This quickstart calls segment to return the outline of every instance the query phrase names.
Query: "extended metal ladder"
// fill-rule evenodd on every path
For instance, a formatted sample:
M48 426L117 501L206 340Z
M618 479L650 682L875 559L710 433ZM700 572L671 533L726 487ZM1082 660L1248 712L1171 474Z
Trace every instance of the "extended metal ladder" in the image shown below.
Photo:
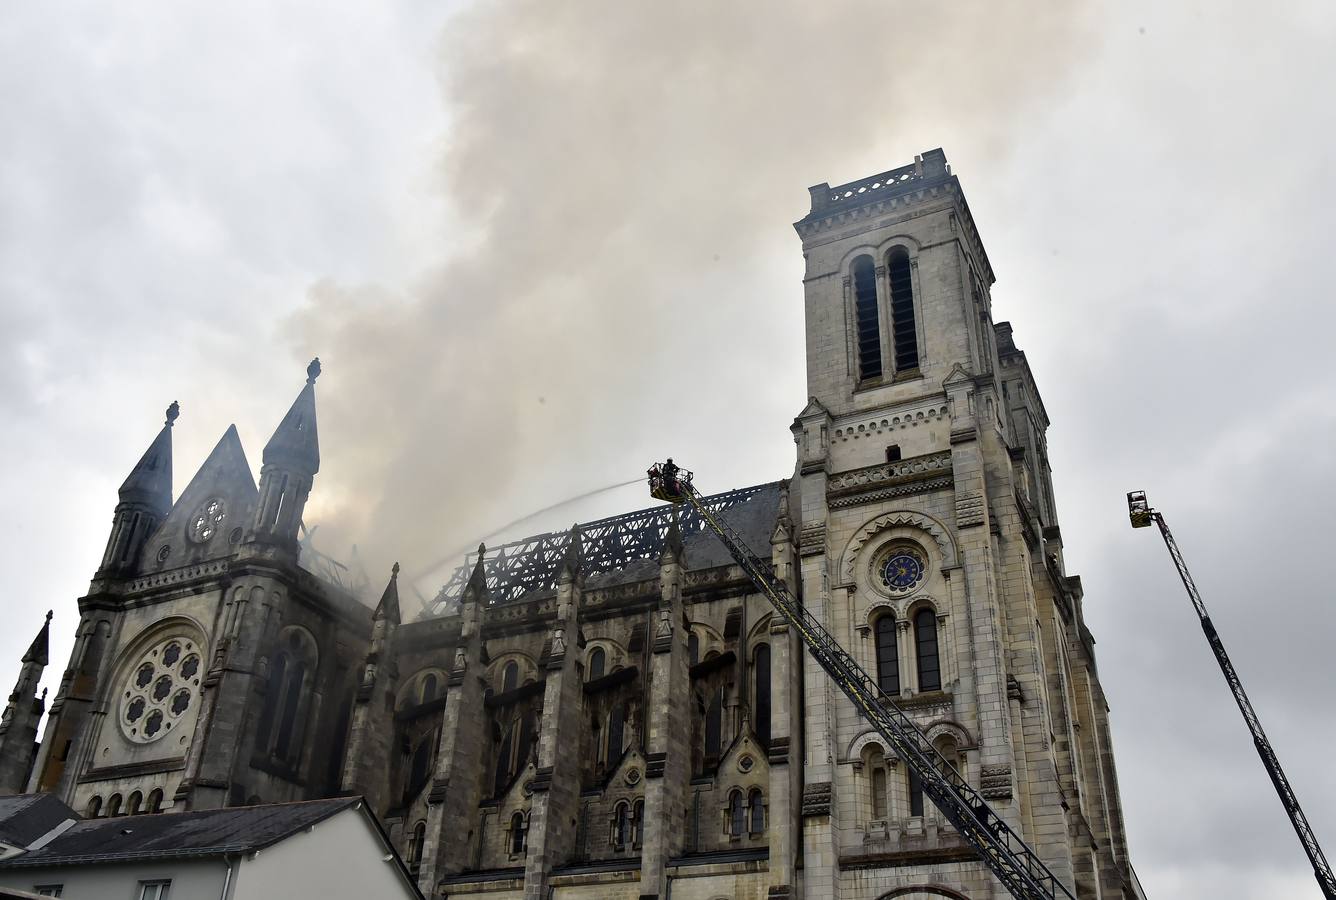
M1133 528L1147 527L1153 523L1157 526L1176 567L1213 653L1252 736L1256 750L1269 776L1313 869L1315 878L1327 900L1336 900L1336 877L1325 856L1255 712L1238 675L1213 624L1180 550L1163 516L1150 507L1144 491L1128 492L1129 514Z
M1039 858L933 746L923 731L893 702L774 574L771 566L757 557L730 524L712 513L692 483L691 473L670 464L656 465L649 470L651 492L656 498L676 503L689 502L713 533L719 538L758 590L767 597L779 615L798 631L809 652L887 742L889 748L912 769L921 782L923 791L974 849L1013 896L1027 900L1053 900L1059 898L1076 899Z

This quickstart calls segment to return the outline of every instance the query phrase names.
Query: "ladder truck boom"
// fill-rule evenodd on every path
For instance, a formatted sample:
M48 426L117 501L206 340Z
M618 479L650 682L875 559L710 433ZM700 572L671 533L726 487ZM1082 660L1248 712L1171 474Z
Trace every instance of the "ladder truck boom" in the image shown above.
M1236 702L1251 733L1255 747L1314 870L1314 874L1326 900L1336 900L1336 876L1327 862L1325 856L1253 708L1240 679L1213 624L1180 550L1163 516L1149 506L1145 492L1135 491L1127 494L1131 523L1134 528L1157 526L1173 560L1191 602L1199 618L1203 631Z
M923 790L1013 896L1025 900L1075 900L1075 896L933 746L923 731L899 708L774 573L771 565L758 558L735 529L711 511L692 483L692 474L669 461L649 469L650 493L658 499L676 504L689 503L775 610L798 633L812 656L893 750L919 777Z

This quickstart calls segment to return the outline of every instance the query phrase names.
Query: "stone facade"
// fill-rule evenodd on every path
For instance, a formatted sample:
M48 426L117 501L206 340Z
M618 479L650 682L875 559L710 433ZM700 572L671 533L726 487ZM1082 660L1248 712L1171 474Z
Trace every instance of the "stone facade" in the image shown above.
M258 488L232 429L175 502L171 500L170 419L123 487L105 560L80 606L78 636L36 755L31 761L35 678L28 661L6 720L0 751L0 789L50 790L89 816L152 808L181 810L360 793L383 821L428 896L511 898L1003 897L1005 892L921 792L914 776L855 711L717 541L696 523L649 510L477 554L432 616L401 622L395 571L375 608L306 568L296 535L318 467L313 364L306 384L266 448ZM1046 449L1047 416L1024 355L990 309L991 268L961 190L938 150L905 167L848 185L812 187L812 211L796 225L805 257L808 401L791 426L798 454L793 477L714 499L726 519L1079 898L1134 897L1104 701L1083 616L1081 580L1065 572ZM507 580L518 559L530 574Z

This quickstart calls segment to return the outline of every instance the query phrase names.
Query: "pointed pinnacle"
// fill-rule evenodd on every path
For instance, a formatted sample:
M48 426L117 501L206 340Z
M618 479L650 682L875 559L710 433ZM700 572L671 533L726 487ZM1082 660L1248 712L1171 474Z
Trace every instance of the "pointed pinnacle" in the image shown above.
M322 368L319 358L315 356L307 368L307 384L314 384L316 380L322 372Z
M391 579L396 580L401 568L399 562L396 561L392 567L392 572Z
M166 419L164 424L168 427L172 427L176 419L179 417L180 411L179 403L174 400L167 408L165 412Z

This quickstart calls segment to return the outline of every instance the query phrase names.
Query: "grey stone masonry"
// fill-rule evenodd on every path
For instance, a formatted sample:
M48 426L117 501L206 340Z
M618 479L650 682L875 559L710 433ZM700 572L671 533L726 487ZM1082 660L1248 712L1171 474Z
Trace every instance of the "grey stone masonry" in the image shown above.
M41 697L36 696L36 691L49 656L49 629L52 613L48 612L44 623L27 651L22 658L19 678L0 719L0 795L22 793L27 785L33 760L39 722L45 707L45 691Z
M483 791L483 750L481 738L484 732L484 673L482 634L483 612L489 600L483 572L483 554L480 546L477 567L462 600L460 637L449 676L437 758L428 806L425 844L419 876L419 887L426 896L433 896L442 876L460 872L467 867L477 821L476 813Z
M687 703L690 694L683 598L683 546L674 523L660 559L660 598L653 617L654 627L650 668L645 784L645 832L641 859L640 898L667 897L666 861L682 853L686 825L686 791L689 768L688 738L691 732Z
M584 580L580 573L580 539L578 531L572 535L571 547L558 582L556 615L550 630L550 649L546 663L542 720L539 732L537 766L533 780L525 865L524 900L545 900L549 897L552 868L570 859L575 845L579 799L579 780L566 774L571 747L579 747L582 697L581 644L578 616Z

